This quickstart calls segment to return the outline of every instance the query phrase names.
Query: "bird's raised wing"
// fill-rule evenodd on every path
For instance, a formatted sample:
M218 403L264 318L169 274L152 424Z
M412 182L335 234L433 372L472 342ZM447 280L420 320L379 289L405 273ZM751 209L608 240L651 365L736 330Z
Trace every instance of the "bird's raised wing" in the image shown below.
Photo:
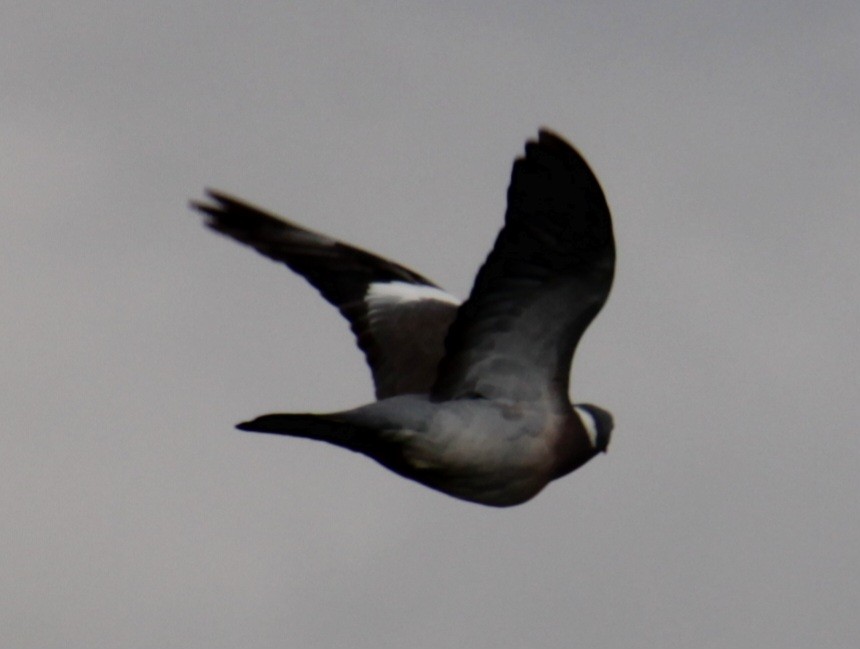
M461 307L446 339L446 352L431 394L434 399L483 398L522 400L567 398L571 360L580 337L606 301L614 274L615 251L609 210L599 183L583 158L570 145L552 133L542 130L537 141L527 142L525 156L515 161L508 193L508 205L504 225L489 256L479 272L468 300Z
M347 319L371 370L378 399L400 394L429 392L435 379L438 364L444 352L444 339L460 302L420 275L398 264L298 226L220 192L207 191L210 203L192 202L190 206L206 215L208 227L252 247L265 256L285 264L308 281Z

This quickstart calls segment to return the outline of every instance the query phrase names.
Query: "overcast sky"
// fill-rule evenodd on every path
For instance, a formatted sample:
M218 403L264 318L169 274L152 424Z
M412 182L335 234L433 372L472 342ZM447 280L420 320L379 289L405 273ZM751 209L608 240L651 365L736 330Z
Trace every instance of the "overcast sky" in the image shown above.
M0 22L0 495L0 646L21 648L562 648L846 648L860 643L860 382L860 217L860 3L727 1L483 3L43 2L5 1ZM207 230L186 206L208 186L229 191L319 230L393 258L463 297L501 226L511 163L542 125L575 142L598 174L613 212L620 259L611 300L579 346L572 397L611 409L617 423L610 451L518 508L498 510L457 501L390 474L366 458L315 442L239 433L233 424L268 411L337 411L372 399L371 380L344 320L296 275Z

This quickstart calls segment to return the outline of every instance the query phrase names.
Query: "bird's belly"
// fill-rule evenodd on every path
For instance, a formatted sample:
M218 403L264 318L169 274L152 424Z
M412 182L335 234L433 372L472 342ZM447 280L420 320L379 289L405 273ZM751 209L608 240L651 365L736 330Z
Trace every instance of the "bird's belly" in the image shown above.
M409 477L449 495L470 501L493 506L511 506L527 501L538 493L553 477L553 460L551 450L541 439L535 438L514 441L499 439L469 441L461 438L444 445L418 443L409 447L404 458L411 469Z

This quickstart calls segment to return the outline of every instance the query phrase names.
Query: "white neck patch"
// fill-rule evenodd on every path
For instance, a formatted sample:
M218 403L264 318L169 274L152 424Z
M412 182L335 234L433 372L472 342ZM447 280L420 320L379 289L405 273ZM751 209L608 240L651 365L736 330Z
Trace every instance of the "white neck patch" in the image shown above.
M584 427L590 443L593 448L597 448L597 423L593 415L589 411L578 406L573 406L574 410L577 414Z
M365 300L370 303L394 304L426 300L438 301L456 305L460 305L460 300L446 292L436 287L399 281L391 282L375 282L368 285Z

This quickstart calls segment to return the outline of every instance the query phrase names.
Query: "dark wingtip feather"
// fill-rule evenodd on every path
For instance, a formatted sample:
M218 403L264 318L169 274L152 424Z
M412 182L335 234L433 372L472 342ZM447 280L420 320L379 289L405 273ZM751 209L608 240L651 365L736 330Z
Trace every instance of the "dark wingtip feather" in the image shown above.
M538 142L545 144L549 144L550 143L560 145L566 148L573 148L566 140L551 129L545 127L541 127L538 132Z
M216 228L216 224L223 216L225 212L225 208L231 204L236 205L237 201L222 193L207 187L203 192L211 202L203 202L207 199L201 200L189 200L189 208L203 214L206 219L205 224L209 227Z

